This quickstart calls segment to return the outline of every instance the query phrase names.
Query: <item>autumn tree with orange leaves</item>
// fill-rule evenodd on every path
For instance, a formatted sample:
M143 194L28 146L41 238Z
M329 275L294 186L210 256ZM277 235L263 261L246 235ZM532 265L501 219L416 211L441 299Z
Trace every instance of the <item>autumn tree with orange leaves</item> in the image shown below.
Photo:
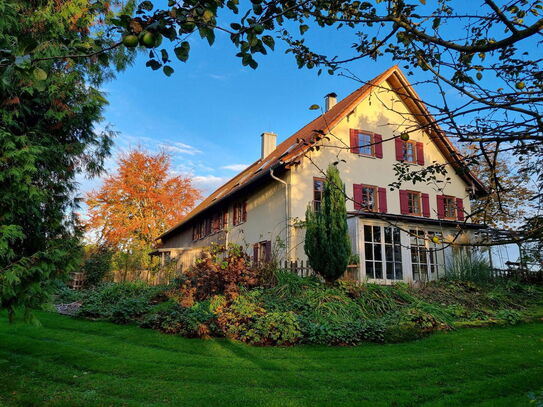
M165 152L153 154L139 148L120 155L117 172L105 179L99 190L88 193L86 201L89 208L87 225L89 229L97 232L100 243L120 252L140 251L151 246L159 235L178 222L190 211L201 196L200 191L193 186L191 178L172 174L170 169L171 165L171 156Z

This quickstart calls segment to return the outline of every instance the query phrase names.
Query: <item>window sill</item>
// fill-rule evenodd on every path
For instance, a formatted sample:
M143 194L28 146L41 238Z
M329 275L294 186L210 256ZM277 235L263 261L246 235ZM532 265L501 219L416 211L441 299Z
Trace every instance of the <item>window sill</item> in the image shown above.
M363 154L357 153L359 154L355 154L359 157L369 158L373 159L377 159L378 158L374 155L369 155Z

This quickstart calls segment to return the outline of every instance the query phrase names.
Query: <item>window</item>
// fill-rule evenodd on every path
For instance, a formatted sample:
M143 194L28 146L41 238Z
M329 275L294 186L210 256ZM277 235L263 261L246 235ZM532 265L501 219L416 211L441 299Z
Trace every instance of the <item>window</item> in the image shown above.
M386 269L386 278L390 280L403 280L402 262L400 236L400 229L388 226L384 228L385 261L386 261L385 267Z
M263 241L253 245L253 261L256 263L263 263L271 261L271 241Z
M238 225L247 221L246 201L242 201L244 202L239 202L235 204L234 203L234 207L233 222L234 226Z
M443 268L445 264L445 257L442 234L438 232L418 230L410 230L411 256L413 275L414 281L428 281L437 279L443 272ZM437 236L437 242L433 240Z
M400 229L389 226L385 227L369 225L364 225L364 262L367 278L374 279L403 280L401 248L400 239Z
M427 251L425 242L424 231L420 230L410 230L411 260L412 266L413 280L418 281L428 281L429 279L428 270L429 272Z
M373 279L383 279L383 261L382 256L381 233L381 227L379 226L364 225L364 240L365 268L367 277Z
M382 135L366 131L355 129L350 129L350 151L355 154L379 158L383 158L382 141Z
M417 162L416 151L416 142L412 141L408 140L410 141L402 141L403 143L403 160L406 162L412 163L416 163Z
M378 211L378 206L377 202L378 198L377 187L373 186L362 185L362 193L361 206L363 210L372 211Z
M405 141L398 137L395 138L396 160L420 165L424 165L424 144L421 142L417 142L413 140L409 140Z
M418 192L411 191L407 191L407 206L408 214L413 215L420 216L421 214L421 194Z
M456 219L456 201L454 197L448 196L444 196L443 202L444 204L444 212L445 218L452 219Z
M324 187L325 179L321 178L315 178L317 177L313 178L313 190L314 194L313 201L313 208L315 212L316 212L320 211L322 200L323 199Z
M359 154L367 155L369 156L373 156L374 154L374 139L373 134L360 132L358 134L358 138Z
M431 274L432 279L437 279L442 273L445 262L444 248L442 243L443 239L442 234L438 232L428 232L427 234L428 238L429 254L430 276ZM438 242L434 241L434 237L437 237L437 241Z

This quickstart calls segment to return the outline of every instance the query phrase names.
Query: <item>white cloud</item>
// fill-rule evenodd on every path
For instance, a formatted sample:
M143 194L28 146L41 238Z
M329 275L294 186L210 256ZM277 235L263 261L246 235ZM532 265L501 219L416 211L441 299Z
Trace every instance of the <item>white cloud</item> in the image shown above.
M248 167L248 165L244 164L232 164L230 165L222 166L221 169L225 169L235 171L242 171Z
M161 144L158 146L169 152L180 154L183 154L194 155L202 153L202 151L194 147L184 143L178 142L175 142L166 144Z
M226 177L220 177L213 175L197 175L192 178L193 182L193 185L202 190L203 195L205 196L209 194L225 183L230 178Z

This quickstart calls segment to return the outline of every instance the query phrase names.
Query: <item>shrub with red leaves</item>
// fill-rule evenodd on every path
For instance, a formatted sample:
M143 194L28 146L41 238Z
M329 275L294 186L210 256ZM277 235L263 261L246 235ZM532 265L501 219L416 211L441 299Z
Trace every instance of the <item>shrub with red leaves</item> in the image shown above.
M229 301L239 294L240 287L251 288L260 285L260 268L252 263L249 257L240 245L230 245L229 247L214 245L208 251L204 251L194 266L183 275L184 280L181 285L179 302L184 306L191 306L195 302L204 300L218 294L224 294Z

